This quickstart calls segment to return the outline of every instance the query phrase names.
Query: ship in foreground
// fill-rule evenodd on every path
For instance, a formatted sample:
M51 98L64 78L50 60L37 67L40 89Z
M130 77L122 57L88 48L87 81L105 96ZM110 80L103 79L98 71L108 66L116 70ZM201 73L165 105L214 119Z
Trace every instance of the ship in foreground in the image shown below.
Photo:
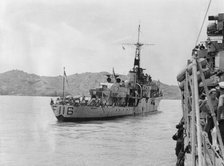
M134 115L148 113L157 111L159 103L161 99L162 93L157 82L152 81L151 76L143 72L144 69L140 67L140 53L141 49L144 44L139 42L140 32L140 24L138 30L138 39L137 43L133 44L136 48L135 52L134 65L132 70L128 74L128 79L122 81L119 76L115 74L113 69L113 74L107 75L107 79L105 83L100 83L100 87L93 89L89 89L90 97L86 97L74 98L73 97L67 98L63 97L55 101L51 101L51 106L54 113L56 117L59 121L74 121L93 120L114 118L118 117Z
M176 128L179 129L173 137L176 142L176 151L177 161L176 166L224 166L224 148L223 144L224 138L224 12L215 16L208 16L210 23L207 28L207 33L208 37L207 41L201 43L194 48L192 52L192 58L187 63L187 67L177 75L177 78L182 96L182 106L183 116Z

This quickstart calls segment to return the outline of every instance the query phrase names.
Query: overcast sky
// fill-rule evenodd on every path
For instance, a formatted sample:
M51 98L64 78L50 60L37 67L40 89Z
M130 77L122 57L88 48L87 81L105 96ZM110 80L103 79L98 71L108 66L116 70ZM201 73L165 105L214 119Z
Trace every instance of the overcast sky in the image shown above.
M44 76L55 76L61 74L64 66L68 75L76 73L105 71L112 72L113 66L116 73L126 74L133 67L133 63L135 48L131 46L125 46L125 50L122 49L122 43L133 43L137 41L137 34L138 24L141 23L141 42L146 43L154 43L156 46L145 46L142 51L141 60L141 65L154 79L170 84L176 84L176 76L181 69L186 65L186 60L190 58L192 49L195 43L209 0L0 0L0 73L14 69L22 70L29 73L33 73ZM224 12L224 0L213 0L209 11L209 15L215 15L219 12ZM206 21L200 40L206 40Z

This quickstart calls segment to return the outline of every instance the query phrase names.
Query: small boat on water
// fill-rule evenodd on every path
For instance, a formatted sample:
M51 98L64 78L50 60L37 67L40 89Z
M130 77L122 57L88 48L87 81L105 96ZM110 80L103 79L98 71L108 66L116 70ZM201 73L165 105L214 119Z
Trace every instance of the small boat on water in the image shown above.
M140 34L140 24L138 30L138 39L137 43L133 44L136 48L135 53L134 64L133 69L129 71L127 80L121 80L119 76L115 74L113 69L113 74L107 75L107 79L105 83L101 83L99 87L94 89L89 90L90 94L90 98L84 97L80 97L76 98L72 97L63 97L55 101L51 100L51 107L56 117L60 121L78 121L89 120L106 119L132 115L148 113L157 111L159 103L161 99L162 95L158 82L152 81L151 76L142 71L146 69L141 68L140 63L140 55L141 49L144 44L139 42Z

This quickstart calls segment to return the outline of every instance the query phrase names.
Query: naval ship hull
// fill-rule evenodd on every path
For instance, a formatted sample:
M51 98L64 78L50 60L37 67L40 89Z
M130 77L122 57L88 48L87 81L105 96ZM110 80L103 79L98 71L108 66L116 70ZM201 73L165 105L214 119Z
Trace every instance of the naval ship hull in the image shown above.
M156 112L158 109L159 104L161 99L161 97L156 97L158 98L152 98L148 99L148 101L144 98L140 100L137 106L91 106L85 105L75 106L69 105L55 104L51 105L53 111L58 121L80 121L97 120L101 120L112 119L120 117L150 113Z

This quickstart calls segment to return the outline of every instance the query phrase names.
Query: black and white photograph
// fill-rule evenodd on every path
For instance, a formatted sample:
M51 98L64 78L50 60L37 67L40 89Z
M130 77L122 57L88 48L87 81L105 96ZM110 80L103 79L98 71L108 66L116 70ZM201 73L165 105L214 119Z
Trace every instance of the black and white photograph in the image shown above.
M219 0L0 0L0 166L224 166L224 0Z

